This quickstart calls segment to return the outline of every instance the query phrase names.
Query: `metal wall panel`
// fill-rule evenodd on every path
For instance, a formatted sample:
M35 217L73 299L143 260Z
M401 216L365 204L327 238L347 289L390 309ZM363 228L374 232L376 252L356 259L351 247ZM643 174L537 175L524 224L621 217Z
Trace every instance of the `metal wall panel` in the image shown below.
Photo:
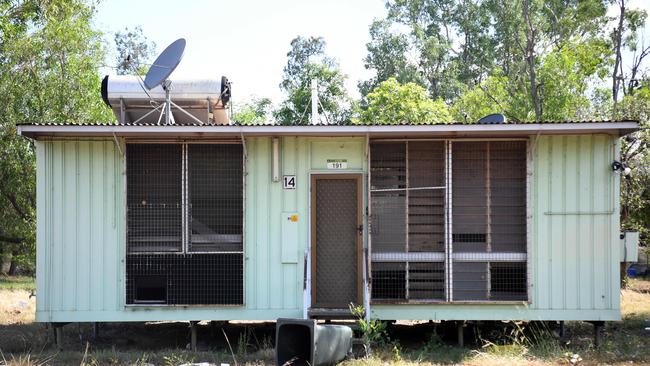
M274 319L278 317L298 317L302 316L303 255L309 244L309 177L311 173L364 172L366 164L364 154L365 140L361 138L281 138L281 174L297 176L297 189L284 190L281 182L271 182L271 138L246 138L244 250L244 306L183 308L177 307L125 307L124 261L126 257L125 246L125 190L124 161L114 141L37 141L37 307L37 321L126 321L224 319ZM284 262L281 248L283 211L297 214L296 246L285 248L285 259L291 257L299 260ZM326 159L348 159L348 168L344 170L327 170Z
M55 313L72 312L80 316L118 310L123 300L121 281L121 261L124 236L123 218L122 169L118 150L113 141L64 141L40 142L36 143L37 151L37 313L37 321L45 321L55 318Z
M309 188L307 183L311 172L328 172L321 162L329 158L328 148L314 155L311 143L325 141L337 149L336 158L347 154L356 156L351 163L363 161L364 139L340 138L324 139L289 137L281 139L282 162L281 173L298 177L296 190L283 190L280 183L270 183L271 138L247 138L245 233L245 307L169 308L149 308L145 310L124 308L123 260L124 256L124 183L122 160L114 141L37 141L37 321L130 321L218 319L269 319L301 316L303 269L302 263L282 263L280 246L282 212L298 213L298 259L302 256L309 243ZM618 155L617 139L606 135L583 135L579 136L530 136L532 154L530 203L529 252L531 259L531 303L527 305L373 305L372 314L383 319L492 319L613 320L620 319L618 279L618 202L619 176L611 172L611 163ZM350 171L363 172L366 168L364 164L350 167ZM65 188L69 185L78 188L85 184L88 190Z

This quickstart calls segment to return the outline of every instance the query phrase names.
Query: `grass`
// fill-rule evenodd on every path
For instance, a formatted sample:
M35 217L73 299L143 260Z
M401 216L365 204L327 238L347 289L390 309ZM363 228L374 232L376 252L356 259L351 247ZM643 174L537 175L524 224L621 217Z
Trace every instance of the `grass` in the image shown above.
M0 290L20 290L31 291L35 289L35 281L33 277L27 276L12 276L0 275Z
M0 277L0 365L167 365L198 362L257 365L274 363L273 345L274 323L200 324L199 331L199 352L188 351L189 330L186 323L115 323L102 325L97 339L92 339L92 325L84 323L67 325L64 329L64 351L58 351L52 344L52 330L44 324L34 323L34 298L29 296L34 283L28 278L12 278ZM468 326L465 330L466 347L461 348L454 345L455 335L454 328L445 324L411 323L399 323L389 327L385 344L375 348L370 357L346 360L343 365L427 365L450 364L488 365L611 364L650 363L650 332L645 331L650 314L650 281L630 280L627 289L621 291L622 322L607 322L602 346L597 350L592 346L593 328L589 323L571 322L566 323L567 336L560 340L556 332L542 323L484 323L480 327ZM233 348L231 353L224 332Z

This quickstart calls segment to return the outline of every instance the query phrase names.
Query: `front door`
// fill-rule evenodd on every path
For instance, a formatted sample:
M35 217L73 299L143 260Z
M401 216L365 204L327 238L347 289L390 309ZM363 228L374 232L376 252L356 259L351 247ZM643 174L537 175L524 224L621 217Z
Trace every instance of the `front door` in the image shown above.
M312 207L311 223L312 239L311 247L312 257L312 307L347 309L350 302L361 303L361 266L362 226L361 205L362 179L360 174L324 174L312 176L311 183Z

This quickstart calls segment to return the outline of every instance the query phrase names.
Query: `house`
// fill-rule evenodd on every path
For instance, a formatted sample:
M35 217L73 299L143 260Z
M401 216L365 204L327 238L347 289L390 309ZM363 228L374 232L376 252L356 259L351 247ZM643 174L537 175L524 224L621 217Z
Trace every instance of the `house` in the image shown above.
M636 121L576 121L490 124L253 126L182 123L167 125L122 120L114 125L36 123L17 126L20 134L34 140L37 154L37 322L63 322L242 320L313 317L325 318L343 315L351 302L363 305L368 313L379 319L442 320L562 320L607 321L620 319L619 294L619 174L611 165L619 159L620 137L638 130Z

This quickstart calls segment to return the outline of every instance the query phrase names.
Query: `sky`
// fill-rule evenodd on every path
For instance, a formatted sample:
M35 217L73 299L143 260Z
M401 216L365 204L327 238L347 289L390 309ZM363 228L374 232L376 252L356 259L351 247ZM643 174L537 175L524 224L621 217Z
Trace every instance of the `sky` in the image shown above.
M337 59L342 70L348 77L346 87L353 97L358 97L357 82L371 77L373 73L364 69L363 62L366 52L366 44L370 39L368 30L373 18L385 17L384 0L280 0L251 2L247 1L161 1L107 0L99 4L96 22L97 27L104 32L110 45L114 44L112 34L127 27L141 26L145 35L156 44L158 53L177 38L185 38L187 42L184 57L172 77L209 77L220 78L223 74L233 82L233 102L246 100L252 96L269 97L278 102L283 98L279 86L291 40L297 36L323 36L327 43L326 53ZM116 65L114 53L106 63L110 65ZM108 68L105 73L114 73Z
M374 72L364 69L363 59L366 55L366 43L370 41L369 27L373 19L386 17L385 0L282 0L252 1L234 0L230 1L186 0L182 1L160 0L105 0L98 5L96 25L104 34L109 45L114 45L112 37L115 32L140 25L145 35L157 45L157 52L162 51L168 44L181 37L187 40L184 58L172 77L181 78L185 77L196 78L205 77L220 78L223 74L233 82L233 102L243 102L254 96L271 98L277 103L283 98L279 86L291 40L297 36L323 36L327 44L326 53L338 60L341 70L348 76L346 87L352 97L359 97L357 82L371 78ZM627 8L643 7L650 13L650 0L630 0ZM106 62L108 66L117 64L114 52ZM650 41L650 18L645 31L646 43ZM109 67L103 71L109 74L115 73ZM610 15L616 15L615 8L610 8Z

